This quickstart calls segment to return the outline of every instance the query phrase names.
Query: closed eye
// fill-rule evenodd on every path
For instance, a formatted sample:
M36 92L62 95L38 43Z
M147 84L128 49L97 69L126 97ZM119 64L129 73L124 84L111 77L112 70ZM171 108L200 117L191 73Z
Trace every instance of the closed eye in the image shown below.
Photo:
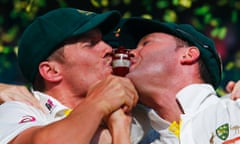
M90 48L88 47L93 47L98 43L101 41L89 40L85 40L87 41L84 41L83 47Z
M147 40L143 42L142 45L143 46L145 46L149 44L150 43L152 42L149 40Z

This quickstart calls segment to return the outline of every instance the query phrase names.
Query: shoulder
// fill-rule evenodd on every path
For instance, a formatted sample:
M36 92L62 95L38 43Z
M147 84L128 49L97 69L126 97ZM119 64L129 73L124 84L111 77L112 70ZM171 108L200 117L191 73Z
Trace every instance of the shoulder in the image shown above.
M37 110L37 109L31 106L21 102L15 101L8 101L10 102L6 102L0 105L0 115L2 114L9 113L7 114L21 112L27 113L25 112L32 112Z
M46 124L46 116L39 110L24 103L19 102L15 101L11 101L0 105L0 117L1 115L0 121L0 125L1 129L0 134L0 143L7 143L13 139L13 138L26 129L35 126L37 126Z
M230 99L217 99L215 102L208 105L203 109L195 113L193 117L192 118L193 121L197 123L206 123L209 125L217 125L221 123L229 123L236 122L240 124L240 108L237 102Z
M21 120L24 119L29 116L29 117L33 117L36 120L41 120L41 121L45 119L47 115L40 110L36 108L21 102L15 101L9 101L11 102L7 102L1 105L0 106L0 116L1 114L0 125L7 121L9 124L13 123L11 124L17 123L21 123Z

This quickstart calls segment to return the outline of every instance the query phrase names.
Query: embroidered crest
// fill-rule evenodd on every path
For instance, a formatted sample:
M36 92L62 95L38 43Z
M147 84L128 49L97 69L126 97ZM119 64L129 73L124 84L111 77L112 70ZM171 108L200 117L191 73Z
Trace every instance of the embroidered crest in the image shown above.
M228 124L224 124L217 128L216 130L216 134L218 137L219 138L222 140L226 140L228 138L229 134L229 124L227 123Z
M112 33L116 34L113 36L118 37L120 36L120 34L121 28L117 28L117 30Z

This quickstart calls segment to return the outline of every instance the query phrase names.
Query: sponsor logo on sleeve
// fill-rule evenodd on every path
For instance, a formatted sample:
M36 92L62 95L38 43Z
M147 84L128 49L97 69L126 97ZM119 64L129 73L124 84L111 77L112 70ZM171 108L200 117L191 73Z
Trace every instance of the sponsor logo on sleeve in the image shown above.
M36 118L34 116L26 115L27 116L23 116L21 120L20 119L19 124L25 123L32 122L36 121Z

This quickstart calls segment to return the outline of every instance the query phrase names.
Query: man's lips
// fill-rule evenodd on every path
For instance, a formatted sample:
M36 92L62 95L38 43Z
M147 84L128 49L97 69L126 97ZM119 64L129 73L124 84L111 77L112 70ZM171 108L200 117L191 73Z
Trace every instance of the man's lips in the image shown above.
M132 58L131 61L130 69L134 68L137 63L137 60Z

